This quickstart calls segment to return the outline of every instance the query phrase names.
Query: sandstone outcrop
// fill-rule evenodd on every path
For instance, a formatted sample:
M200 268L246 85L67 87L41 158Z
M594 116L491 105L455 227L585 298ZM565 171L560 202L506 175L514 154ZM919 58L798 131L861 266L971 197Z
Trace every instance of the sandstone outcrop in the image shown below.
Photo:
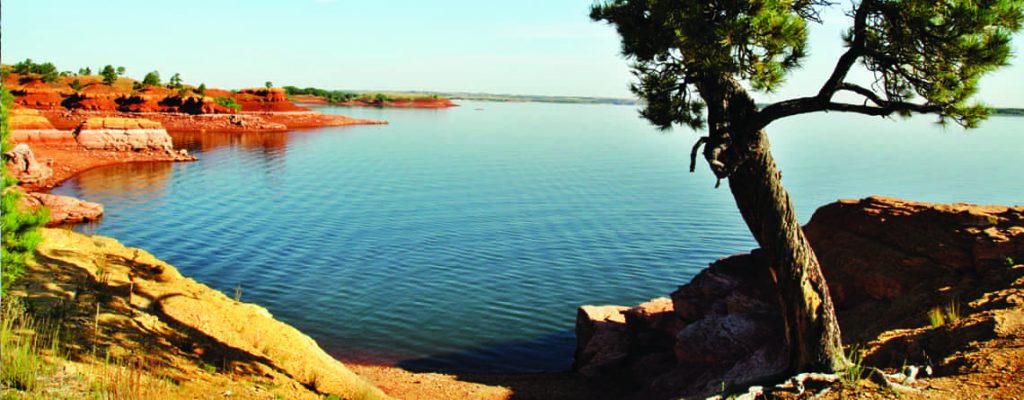
M105 210L101 204L90 202L67 196L54 195L45 193L31 192L22 197L26 207L35 209L41 207L46 207L49 211L49 221L46 226L54 226L99 220Z
M97 150L139 151L148 150L170 151L173 147L171 138L161 124L157 122L139 118L98 117L87 119L75 132L75 138L79 145L86 149Z
M928 325L925 314L930 307L986 296L978 282L998 281L995 287L1011 285L1019 274L1010 261L1024 259L1024 207L982 206L963 204L939 205L875 197L858 200L846 200L820 207L804 229L819 258L835 301L845 341L857 344L872 340L888 328ZM787 362L778 303L763 257L757 251L718 260L672 294L670 305L661 300L632 308L610 307L581 307L577 321L577 372L594 377L610 375L625 377L644 388L638 398L706 395L768 377L778 378ZM900 346L872 353L879 362L905 362L926 353L920 343L904 339ZM934 339L932 345L948 343L951 339ZM931 349L932 354L953 351Z
M330 394L346 398L383 399L388 397L378 389L367 383L321 349L314 340L288 325L278 321L263 307L240 302L182 275L172 266L139 249L129 248L111 238L83 235L66 230L44 229L36 255L37 265L30 265L26 274L11 287L9 294L20 297L39 313L61 313L61 332L71 341L80 340L82 347L96 348L110 360L134 360L132 365L141 365L140 372L176 382L166 390L179 391L169 398L227 398L270 398L321 399Z
M21 107L16 108L12 108L9 113L9 121L11 132L10 139L12 143L28 143L54 145L74 145L75 141L73 135L68 131L56 129L49 120L37 110Z
M53 171L50 165L38 161L31 149L27 144L22 143L17 145L5 154L5 163L9 173L21 183L28 184L34 184L45 181L53 176Z

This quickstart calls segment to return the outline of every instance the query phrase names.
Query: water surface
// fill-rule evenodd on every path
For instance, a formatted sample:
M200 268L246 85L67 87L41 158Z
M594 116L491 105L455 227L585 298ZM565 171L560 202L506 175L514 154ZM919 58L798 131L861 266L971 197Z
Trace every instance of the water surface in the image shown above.
M528 371L565 369L571 364L575 310L580 304L633 304L669 293L715 259L754 247L726 188L713 189L714 181L702 161L696 174L688 173L688 152L698 134L684 129L662 134L636 117L635 109L627 106L468 102L448 110L324 108L320 111L391 121L391 125L331 128L276 134L173 134L176 143L200 157L199 162L131 164L92 169L53 191L107 205L103 221L76 229L112 236L131 246L144 248L199 281L230 294L240 285L243 300L264 305L278 318L313 336L326 350L341 358L396 362L415 369L455 371ZM1023 119L995 117L973 132L937 128L928 117L901 121L836 114L792 118L769 127L775 153L802 220L807 221L816 207L836 199L882 195L937 202L1024 203L1017 161L1024 146Z

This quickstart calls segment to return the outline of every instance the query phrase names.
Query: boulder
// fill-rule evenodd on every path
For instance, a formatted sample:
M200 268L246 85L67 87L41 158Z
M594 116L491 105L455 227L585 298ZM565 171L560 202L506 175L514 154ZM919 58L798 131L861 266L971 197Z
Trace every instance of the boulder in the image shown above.
M625 317L623 313L629 307L615 306L599 306L585 305L578 309L576 322L577 348L574 367L576 371L586 376L596 376L605 370L618 367L628 355L628 343L624 338L625 322Z
M840 308L851 308L869 300L891 300L919 286L954 280L963 275L1005 266L1007 258L1024 255L1024 207L984 206L965 204L933 204L878 197L869 197L861 200L844 200L821 207L804 229L824 269L835 304Z
M75 131L75 137L79 145L87 149L100 150L137 151L150 150L171 151L173 146L171 138L161 124L157 122L139 118L97 117L85 120Z
M43 206L49 209L49 221L46 226L53 226L98 220L105 210L101 204L90 202L67 196L53 195L44 193L30 192L23 197L26 206L33 209Z
M35 157L33 152L27 144L22 143L17 145L11 150L5 153L6 167L11 175L16 178L19 182L27 184L35 184L46 180L53 176L53 171L50 165L39 162Z

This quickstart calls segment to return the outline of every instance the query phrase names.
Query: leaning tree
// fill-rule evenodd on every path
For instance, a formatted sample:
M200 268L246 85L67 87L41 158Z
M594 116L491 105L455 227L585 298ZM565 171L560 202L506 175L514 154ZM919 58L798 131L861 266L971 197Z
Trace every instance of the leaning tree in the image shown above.
M758 106L750 92L772 92L807 54L807 24L822 22L820 11L834 5L826 0L606 0L592 7L591 18L612 24L621 36L623 53L631 62L637 80L630 89L644 101L640 115L663 130L677 124L708 131L691 149L691 173L700 151L719 181L726 179L745 223L769 259L770 272L776 284L785 323L785 337L790 350L789 371L834 371L846 368L836 316L820 266L800 226L769 148L765 127L777 120L794 115L823 111L850 112L878 116L936 113L941 122L951 121L972 128L989 113L982 105L969 103L981 76L1006 64L1011 54L1010 40L1024 20L1021 0L859 0L846 12L853 23L844 36L846 48L816 94ZM856 64L874 76L862 83L847 77Z

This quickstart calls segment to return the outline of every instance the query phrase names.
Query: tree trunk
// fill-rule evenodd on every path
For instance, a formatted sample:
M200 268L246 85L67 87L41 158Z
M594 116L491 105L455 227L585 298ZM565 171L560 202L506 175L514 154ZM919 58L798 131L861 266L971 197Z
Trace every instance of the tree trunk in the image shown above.
M781 182L781 175L772 158L766 132L752 127L758 111L754 101L740 84L728 76L713 76L698 82L698 88L708 107L709 136L703 153L718 178L727 177L733 196L746 224L768 258L771 275L776 284L784 320L786 343L790 351L789 372L832 372L845 369L847 362L843 353L840 332L831 298L818 261L800 226L791 201Z
M765 131L755 131L743 140L750 144L748 156L728 178L730 188L745 222L770 261L771 274L778 288L790 354L789 368L792 373L809 371L832 372L845 369L847 363L843 353L840 332L831 298L818 261L798 222L790 197L781 182L781 174L774 163Z

